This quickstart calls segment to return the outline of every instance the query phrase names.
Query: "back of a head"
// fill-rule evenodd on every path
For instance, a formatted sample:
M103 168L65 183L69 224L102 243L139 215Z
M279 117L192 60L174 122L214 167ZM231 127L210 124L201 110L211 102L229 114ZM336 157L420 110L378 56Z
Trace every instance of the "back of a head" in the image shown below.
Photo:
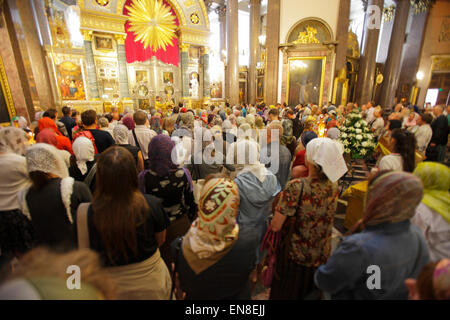
M277 132L279 138L281 138L283 135L283 131L284 133L283 127L281 123L282 122L276 121L272 121L272 122L268 124L266 129L271 132L271 136L274 136L274 133Z
M68 116L70 113L70 108L66 106L65 105L62 109L62 112L64 116Z
M94 125L97 118L97 115L95 110L85 110L81 115L81 120L83 124L83 125L88 126Z
M99 126L102 128L107 128L109 125L108 119L105 117L101 117L98 121Z
M271 115L275 117L278 117L279 114L278 109L274 108L273 108L269 110L269 115Z
M432 124L431 123L433 119L434 118L430 115L432 114L426 113L422 113L424 114L421 114L422 121L428 124Z
M144 111L138 111L133 114L133 119L137 126L138 125L145 125L146 121L147 121L147 117Z
M391 136L395 141L394 152L398 153L402 156L403 162L403 170L407 172L413 172L415 168L415 159L416 139L413 133L403 129L397 128L392 131Z
M50 109L49 109L44 113L44 117L48 117L52 119L53 120L57 119L56 118L57 110L52 108Z

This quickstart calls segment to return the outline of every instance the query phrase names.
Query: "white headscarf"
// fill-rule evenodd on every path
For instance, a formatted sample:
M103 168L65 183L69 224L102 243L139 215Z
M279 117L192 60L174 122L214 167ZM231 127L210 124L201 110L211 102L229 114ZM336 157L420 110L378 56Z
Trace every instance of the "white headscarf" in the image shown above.
M344 159L340 151L338 146L334 142L334 141L328 138L316 138L309 142L306 148L306 157L307 161L321 166L325 174L331 182L335 182L345 174L348 170Z
M14 127L7 127L5 128L0 128L0 152L5 153L14 153L20 155L24 155L26 149L28 145L28 137L25 131L21 129Z
M122 145L129 144L129 131L127 127L125 125L121 124L118 124L114 127L113 132L113 136L115 140L118 145Z
M53 174L63 179L69 176L67 167L57 148L51 145L44 143L36 143L28 148L25 153L25 155L27 162L27 166L28 172L39 171Z
M264 165L260 163L259 159L260 155L260 149L258 143L252 140L241 140L234 143L232 148L228 151L227 158L227 163L234 159L234 164L238 167L244 167L236 175L240 175L246 172L250 172L262 183L265 181L268 171Z
M76 162L78 167L80 171L83 175L87 172L87 166L86 162L93 161L95 156L95 152L94 147L91 140L85 137L78 137L74 142L72 146L73 151L76 158Z

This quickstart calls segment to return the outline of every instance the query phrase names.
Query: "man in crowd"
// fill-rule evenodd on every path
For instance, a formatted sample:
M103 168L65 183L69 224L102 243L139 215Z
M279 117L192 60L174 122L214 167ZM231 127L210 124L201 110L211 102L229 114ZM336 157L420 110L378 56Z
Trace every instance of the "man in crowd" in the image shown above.
M64 124L65 127L68 135L69 139L72 140L72 129L76 126L76 122L75 121L72 117L72 112L70 108L66 106L65 105L62 109L63 116L59 121Z
M105 150L111 146L115 144L115 142L109 132L97 129L97 115L95 110L86 110L81 115L81 119L85 130L90 131L94 139L98 152L101 153Z
M148 146L153 137L157 136L157 133L149 128L149 122L146 113L142 111L138 111L133 114L133 119L136 125L135 129L131 130L129 134L129 143L134 146L137 146L141 150L144 161L144 164L147 168L148 164Z
M433 132L430 144L431 148L435 149L436 157L435 161L441 162L445 162L446 149L448 138L448 121L447 117L443 113L443 106L438 105L433 108L433 114L435 118L431 124L431 127Z

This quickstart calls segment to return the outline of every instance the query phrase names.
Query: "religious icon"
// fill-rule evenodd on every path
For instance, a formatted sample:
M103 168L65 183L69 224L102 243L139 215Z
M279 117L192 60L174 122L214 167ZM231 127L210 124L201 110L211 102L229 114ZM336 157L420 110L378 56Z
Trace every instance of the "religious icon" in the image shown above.
M173 73L171 72L163 72L163 81L166 85L168 83L173 84L174 82Z
M260 98L264 98L264 76L257 78L257 97Z
M242 81L240 81L239 84L239 99L240 103L246 103L246 82Z
M96 49L99 50L113 50L113 47L112 38L102 37L97 37L96 35L95 39Z
M199 74L196 72L192 72L189 77L189 82L190 90L189 88L190 97L197 98L198 98L199 94Z
M63 100L85 100L85 95L84 84L83 80L80 66L70 61L65 61L57 66L59 87L60 87L60 92Z
M211 98L215 99L219 99L222 98L222 82L218 82L216 83L212 83L211 88Z
M309 58L290 58L288 65L288 73L287 100L289 105L295 106L301 103L302 104L308 103L321 105L322 101L323 76L325 65L325 57Z
M144 85L140 85L138 88L138 95L142 97L144 97L148 95L148 88Z
M191 47L193 46L189 47L189 58L193 60L198 60L200 56L200 51L198 47Z
M148 75L147 71L136 71L136 83L144 82L148 82Z

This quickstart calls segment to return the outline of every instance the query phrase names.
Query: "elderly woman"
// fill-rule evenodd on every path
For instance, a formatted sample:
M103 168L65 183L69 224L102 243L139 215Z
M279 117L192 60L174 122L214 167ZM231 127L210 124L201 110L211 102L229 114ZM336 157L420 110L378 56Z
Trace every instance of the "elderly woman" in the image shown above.
M28 174L26 164L26 160L23 156L28 145L28 138L25 132L21 129L13 127L7 127L5 128L0 128L0 165L3 174L0 175L0 246L2 259L10 259L24 253L31 248L33 241L33 231L29 222L19 209L19 202L17 198L17 194L21 189L26 188L29 184Z
M234 163L243 165L237 167L238 172L236 176L235 181L239 189L240 197L239 214L237 220L240 226L252 227L257 233L259 241L254 243L254 251L257 252L258 262L260 261L259 245L266 230L266 223L271 211L272 201L281 190L276 176L262 164L258 161L259 151L259 146L255 141L249 140L243 140L236 142L232 150L234 154L227 154L227 162L233 155L234 159Z
M362 299L367 300L408 299L408 290L404 283L407 278L416 278L422 269L430 261L426 242L420 230L411 224L410 219L414 216L416 208L420 202L423 195L423 188L420 179L409 173L402 172L386 171L377 174L370 180L363 218L352 228L351 235L344 238L325 265L320 266L315 274L315 283L323 291L330 295L332 299ZM372 281L368 278L373 274L376 269L381 276L379 281ZM375 288L369 288L368 283L375 284ZM362 228L362 232L356 233Z
M192 183L191 177L187 169L179 168L177 164L173 162L172 154L176 144L167 135L157 135L149 144L149 170L142 172L139 176L139 182L141 191L146 194L149 194L162 199L164 211L172 223L167 230L167 240L161 248L161 255L169 268L172 261L170 254L170 243L176 238L185 234L189 228L190 222L194 220L197 208L194 199Z
M37 143L27 149L25 154L27 162L28 173L32 183L30 187L22 190L18 195L21 210L28 218L33 226L35 232L37 244L64 249L73 248L75 244L74 240L75 238L73 224L75 220L74 218L79 204L91 201L91 193L86 185L69 177L68 170L64 162L55 147L44 143Z
M342 155L344 152L344 146L339 140L340 134L340 130L334 126L327 131L327 137L333 140L335 144L337 144L338 147Z
M69 175L77 181L84 182L89 188L92 193L94 193L95 187L96 163L94 147L91 140L85 137L79 137L74 141L73 146L74 155L71 159L71 164L69 168Z
M176 261L175 270L179 275L180 285L181 290L185 292L187 300L249 300L251 296L249 278L250 274L254 267L256 260L256 252L253 244L259 240L254 229L250 227L242 227L236 223L240 198L238 187L232 180L222 177L211 176L206 182L200 198L198 216L185 236L174 241L172 245L172 251Z
M270 226L274 232L282 231L282 247L278 250L276 272L278 276L273 279L270 299L276 300L305 299L319 298L314 296L315 290L313 278L316 268L327 261L331 250L331 238L334 216L337 207L338 193L338 185L337 181L347 170L345 162L336 145L330 138L319 138L309 142L306 149L306 164L310 172L307 178L291 180L285 187L275 208L274 216Z
M51 129L47 128L40 131L38 135L36 137L36 142L39 143L46 143L54 146L57 147L57 134ZM63 159L67 166L68 167L70 167L71 159L72 155L67 151L58 149L60 155Z
M117 124L113 130L113 136L115 140L117 145L126 149L130 152L135 160L137 166L138 172L144 171L144 162L143 158L142 153L138 147L129 144L129 131L127 127L121 124Z
M420 228L424 235L428 245L431 261L437 261L450 256L450 196L449 192L450 186L450 169L446 166L442 164L433 162L421 162L414 171L414 174L421 179L424 189L424 195L421 202L416 209L416 213L410 221Z
M297 146L297 142L293 134L293 124L292 120L288 119L282 119L283 134L280 140L281 144L287 147L290 152L292 158L295 154L295 151Z

